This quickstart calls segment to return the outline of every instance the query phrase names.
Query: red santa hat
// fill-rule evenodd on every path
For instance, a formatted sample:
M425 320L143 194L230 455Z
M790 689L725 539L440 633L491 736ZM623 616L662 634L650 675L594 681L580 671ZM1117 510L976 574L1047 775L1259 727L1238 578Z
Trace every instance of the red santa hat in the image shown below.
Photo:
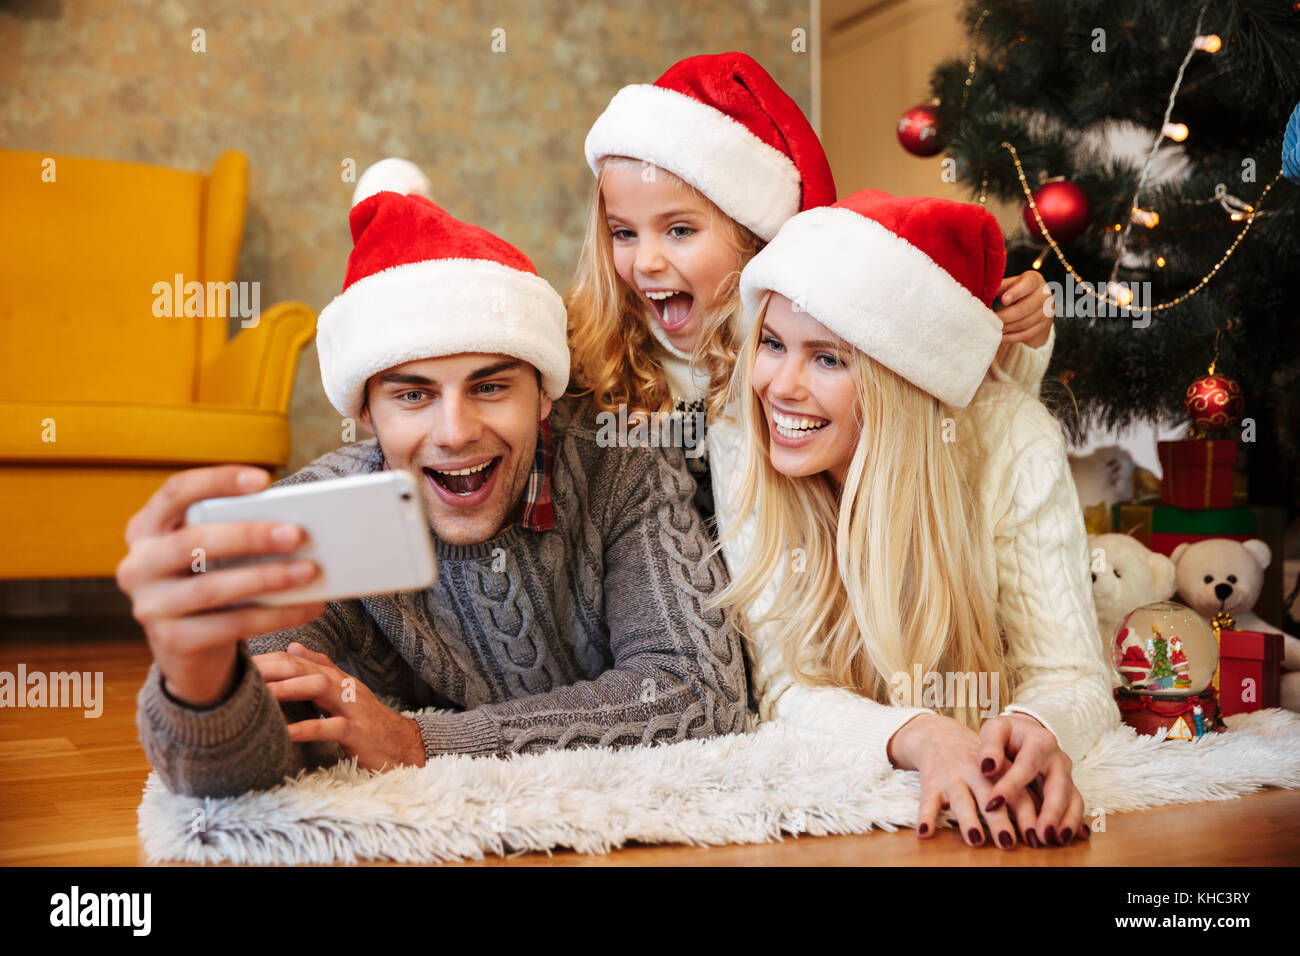
M692 56L674 65L653 84L627 85L616 94L591 128L585 142L585 156L594 173L602 157L624 156L645 161L668 171L699 189L722 211L766 241L796 212L835 201L835 185L822 145L801 110L760 65L743 53Z
M742 332L751 328L762 295L769 290L785 296L830 330L926 392L955 408L967 406L983 379L1000 346L1002 323L991 308L1005 268L1004 238L995 218L982 206L929 197L898 197L876 190L861 190L830 206L795 215L742 271L740 286L743 305Z
M455 219L428 198L428 180L408 161L392 158L373 165L361 176L354 193L350 222L354 244L341 294L322 310L316 331L323 386L332 405L346 418L359 416L367 380L376 373L412 360L464 353L499 353L519 358L539 369L545 394L557 399L567 389L570 361L566 338L566 313L561 297L517 248L483 229Z

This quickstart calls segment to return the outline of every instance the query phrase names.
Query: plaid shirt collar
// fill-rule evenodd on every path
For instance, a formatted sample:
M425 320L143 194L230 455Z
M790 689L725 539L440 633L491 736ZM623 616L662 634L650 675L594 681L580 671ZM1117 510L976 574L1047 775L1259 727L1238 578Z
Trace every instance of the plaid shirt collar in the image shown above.
M539 426L537 447L523 499L515 512L513 523L527 530L548 531L554 529L554 513L551 486L551 469L553 450L549 419L544 419ZM382 470L389 470L388 463L381 450Z
M543 419L539 426L537 447L525 492L524 498L516 515L516 522L523 528L535 531L548 531L554 528L554 514L551 485L551 470L553 451L549 419Z

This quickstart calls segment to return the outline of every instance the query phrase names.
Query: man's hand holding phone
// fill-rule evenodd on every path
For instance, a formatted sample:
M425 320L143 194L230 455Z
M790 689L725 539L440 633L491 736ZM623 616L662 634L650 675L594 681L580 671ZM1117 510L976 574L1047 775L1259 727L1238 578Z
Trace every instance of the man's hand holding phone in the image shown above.
M134 617L142 626L170 696L197 709L215 706L229 694L236 678L238 641L264 633L305 624L324 613L325 602L273 606L224 607L270 592L302 587L320 573L315 561L287 558L304 543L303 528L268 520L186 525L185 515L189 505L207 498L245 495L264 489L271 477L260 469L235 464L185 470L171 476L128 523L125 535L129 551L116 570L117 585L131 598ZM268 556L285 555L287 560L271 560L240 567L210 569L213 560L251 555Z

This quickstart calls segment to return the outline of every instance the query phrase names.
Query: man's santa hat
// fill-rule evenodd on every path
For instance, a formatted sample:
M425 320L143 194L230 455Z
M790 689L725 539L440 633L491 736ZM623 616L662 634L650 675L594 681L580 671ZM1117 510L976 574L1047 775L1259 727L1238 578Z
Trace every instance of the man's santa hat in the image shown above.
M623 156L644 161L668 171L700 190L722 211L766 241L795 213L835 201L835 185L822 145L798 106L757 62L743 53L692 56L674 65L653 84L630 85L619 91L591 128L585 142L585 155L593 172L598 172L602 157Z
M556 399L567 389L570 361L566 338L566 313L561 297L517 248L483 229L456 219L428 199L429 183L419 169L406 160L390 158L371 166L361 177L354 192L350 221L354 245L341 294L321 311L317 328L317 344L323 384L331 404L345 417L358 418L369 376L413 360L465 353L497 353L519 358L540 370L544 392Z
M831 331L926 392L955 408L969 404L1001 345L1002 323L991 308L1006 265L1004 238L995 218L982 206L929 197L898 197L868 188L829 206L795 215L743 270L740 283L743 306L742 331L749 331L763 294L769 290L783 295Z

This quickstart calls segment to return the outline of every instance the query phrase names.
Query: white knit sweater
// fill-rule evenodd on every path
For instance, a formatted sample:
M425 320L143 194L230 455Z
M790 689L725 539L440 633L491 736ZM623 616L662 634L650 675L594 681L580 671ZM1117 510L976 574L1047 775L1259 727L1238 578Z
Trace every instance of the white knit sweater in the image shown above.
M1008 633L1008 665L1018 677L1018 695L1001 712L1029 714L1049 729L1072 762L1081 758L1104 732L1117 726L1120 720L1096 632L1084 523L1067 463L1061 426L1037 400L1021 401L1026 388L1035 397L1055 341L1055 329L1041 348L1005 346L972 403L986 453L976 466L978 493L992 537L976 545L990 573L996 572L999 604L1018 612L1027 625L1023 633ZM882 704L842 688L808 686L797 681L786 668L771 626L751 629L752 676L761 719L780 721L856 743L888 763L887 742L908 720L931 709ZM733 419L708 426L707 443L717 517L724 532L743 463L741 437ZM674 396L689 400L700 397L704 382L690 375L687 356L657 334L664 351L660 355ZM752 515L723 553L731 567L751 548L755 529ZM772 585L760 600L758 610L768 608L775 593Z

